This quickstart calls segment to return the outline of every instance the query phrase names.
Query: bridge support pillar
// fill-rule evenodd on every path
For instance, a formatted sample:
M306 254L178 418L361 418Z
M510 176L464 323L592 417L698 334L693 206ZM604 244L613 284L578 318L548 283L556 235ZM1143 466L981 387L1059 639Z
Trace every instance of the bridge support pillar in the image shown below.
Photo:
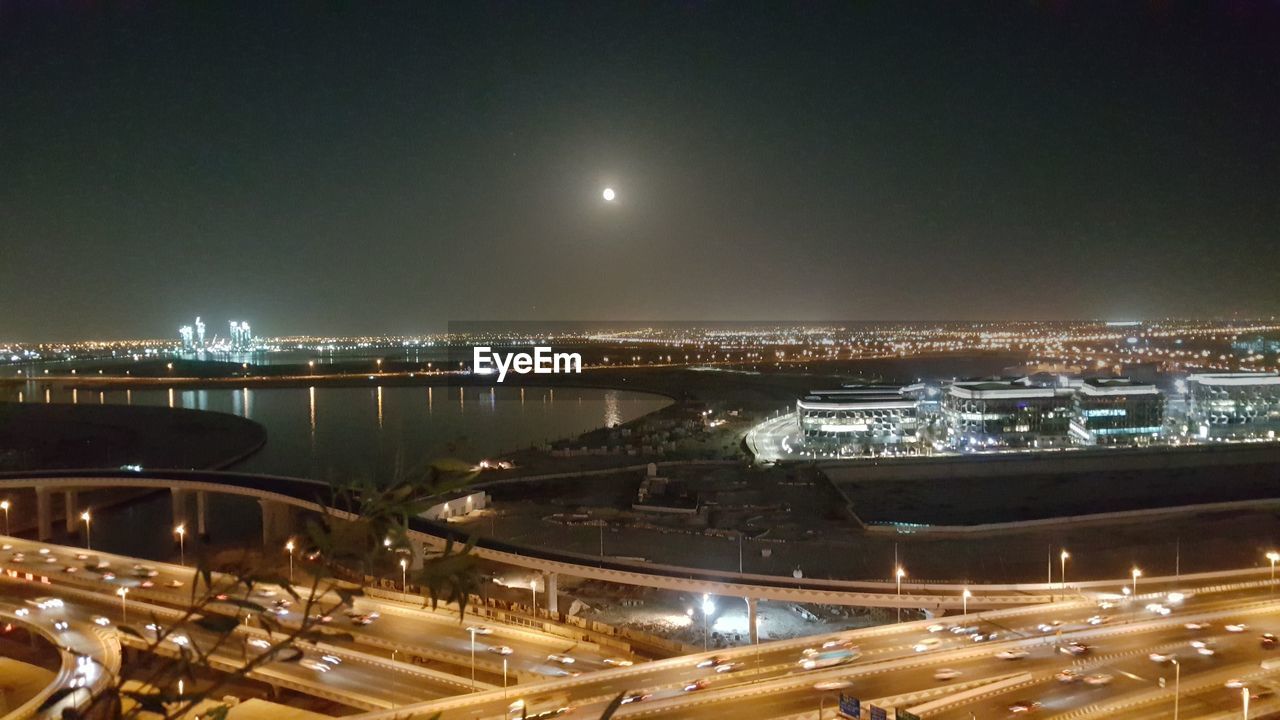
M64 494L65 522L65 530L68 535L74 535L77 533L79 520L78 499L78 494L76 490L66 490Z
M558 573L548 572L544 574L544 582L547 606L548 611L553 614L558 614Z
M177 488L171 488L171 497L172 523L174 527L180 524L187 524L189 501L188 492Z
M52 500L49 489L36 488L37 512L37 538L41 541L51 540L53 535L52 526Z
M290 507L278 501L265 500L258 500L262 510L263 538L264 547L268 553L282 548L289 538L291 533Z
M207 493L204 491L196 491L197 530L198 536L202 539L208 539L207 522Z
M753 598L746 598L748 617L749 636L751 644L758 644L758 626L757 599Z

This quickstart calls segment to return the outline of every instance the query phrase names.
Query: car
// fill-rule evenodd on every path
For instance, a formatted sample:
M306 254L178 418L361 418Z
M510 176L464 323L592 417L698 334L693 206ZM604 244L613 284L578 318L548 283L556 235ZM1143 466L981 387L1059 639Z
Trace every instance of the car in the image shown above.
M720 656L712 656L712 657L704 659L696 663L695 667L702 668L714 667L726 661ZM807 655L811 653L817 654L815 650L810 649L805 651Z
M300 661L300 665L305 668L321 673L327 673L331 668L326 664L319 661L308 659L304 659Z
M1050 633L1055 631L1063 625L1062 621L1055 620L1049 623L1042 623L1037 626L1038 630L1043 633Z
M309 620L313 621L318 623L325 624L332 622L333 618L331 615L323 614L314 614L309 616Z
M683 688L684 692L690 692L704 689L710 685L710 681L706 678L701 678L685 684Z
M54 556L48 556L43 559L46 564L54 564L58 562L58 559Z
M1086 684L1093 686L1102 686L1109 685L1114 679L1112 675L1104 673L1095 673L1085 677L1083 681Z
M1115 607L1115 603L1110 601L1105 601L1105 600L1098 603L1099 609L1107 610Z
M110 571L105 571L107 572L102 572L100 576L102 580L107 581L111 581L115 579L116 575Z
M925 629L930 633L936 633L941 632L946 629L946 626L942 624L932 624Z
M820 691L830 691L842 689L850 687L852 683L846 680L834 680L830 681L822 681L814 684L813 689Z
M154 567L139 565L134 565L134 576L141 577L152 578L158 576L159 572Z
M60 608L64 607L64 603L61 599L49 597L39 597L26 602L42 610L46 610Z
M1276 647L1278 642L1276 634L1271 633L1265 633L1260 636L1260 644L1263 649L1271 649Z
M1040 709L1041 703L1037 701L1027 700L1021 700L1013 703L1008 706L1009 713L1020 714L1033 712Z
M1208 646L1212 643L1201 640L1194 640L1190 642L1190 646L1194 648L1203 648Z
M89 555L85 553L77 553L75 557L78 560L84 561L89 559Z
M263 638L250 638L247 642L250 646L261 649L267 649L271 647L271 643Z
M272 606L279 608L287 608L291 606L291 601L286 598L280 598L272 602Z
M934 672L934 680L945 681L951 680L961 676L962 672L958 670L949 668L941 668Z
M139 583L139 587L145 589L153 588L156 584L152 581L148 579L147 580L143 580Z
M336 666L342 663L342 659L335 655L331 654L326 654L321 656L321 660L330 665L331 666Z
M110 625L111 621L107 617L98 615L92 617L92 622L97 625L105 627Z
M715 671L718 674L726 673L738 670L744 667L744 663L739 662L737 663L724 663L716 666Z
M488 651L492 653L504 656L513 654L513 650L510 646L501 645L499 646L492 646L488 648Z
M1189 622L1184 624L1184 627L1189 630L1193 630L1196 631L1208 629L1210 627L1210 623L1204 622Z
M951 632L954 634L970 634L977 633L980 629L976 626L956 626L951 628Z
M1024 658L1030 654L1028 651L1019 649L1012 649L998 652L994 656L995 658L1005 660L1016 660Z
M941 643L941 641L935 638L927 638L917 643L913 646L913 650L918 653L927 651L938 647Z
M859 656L859 652L849 649L841 648L841 649L818 652L810 650L804 653L798 663L801 670L811 670L835 666L851 662Z
M52 625L55 630L59 632L65 632L69 627L67 620L59 619L52 621Z
M1061 671L1055 674L1055 678L1061 683L1073 683L1081 680L1081 674L1077 671L1069 668Z
M172 579L166 582L165 585L171 588L178 588L183 587L184 584L182 580Z
M30 614L30 610L26 608L18 608L12 613L16 616L20 617L24 617Z
M1226 631L1234 633L1241 633L1247 630L1248 626L1242 623L1236 624L1229 624L1223 627Z
M605 658L601 661L607 665L615 667L629 667L633 665L633 661L628 659L620 658L614 658Z
M1176 657L1172 654L1154 652L1147 655L1150 661L1160 664L1166 664L1172 661Z
M173 634L165 638L170 642L181 647L186 647L190 645L190 640L186 635L178 634Z
M356 625L363 626L371 624L375 618L369 614L357 614L352 616L351 617L351 622Z
M834 638L824 642L821 647L823 649L831 649L851 646L851 642L840 638Z
M621 702L622 705L645 701L652 697L652 693L630 692L623 695Z
M1216 651L1211 647L1205 646L1197 649L1197 653L1204 656L1212 656L1216 655Z
M158 624L153 622L145 625L145 629L154 633L159 634L163 631L163 627Z
M51 551L48 547L47 549L43 547L38 549L38 554L43 555L49 555Z
M493 629L487 626L479 625L474 626L470 626L467 628L467 632L477 635L489 635L493 634Z
M574 658L566 655L551 654L547 656L547 661L556 662L563 665L568 665L576 662Z
M1089 650L1089 647L1079 642L1073 642L1059 648L1060 652L1076 656L1081 656L1087 654Z
M1110 620L1107 616L1095 615L1088 618L1087 623L1094 626L1104 624Z
M79 567L75 566L65 566L63 569L63 573L74 574L80 571Z
M997 632L994 631L989 633L975 633L969 636L973 642L985 642L995 640L998 636Z
M1245 687L1246 683L1242 680L1237 678L1233 678L1228 680L1224 683L1224 687L1231 689L1239 689Z

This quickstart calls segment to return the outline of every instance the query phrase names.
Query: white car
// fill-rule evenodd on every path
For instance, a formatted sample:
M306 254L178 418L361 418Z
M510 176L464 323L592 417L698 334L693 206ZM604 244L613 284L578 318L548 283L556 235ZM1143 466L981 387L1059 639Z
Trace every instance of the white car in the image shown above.
M927 651L938 647L941 643L941 641L935 638L928 638L917 643L913 646L913 650L918 653Z
M937 633L942 631L946 629L946 626L941 624L932 624L925 629L930 633Z
M1038 630L1043 633L1050 633L1055 631L1063 625L1062 621L1055 620L1050 623L1042 623L1037 626Z
M551 654L546 657L548 661L559 663L563 665L567 665L575 663L575 659L569 656L563 655Z
M172 643L181 647L186 647L190 646L190 640L186 635L178 634L173 634L168 637L167 640Z
M633 661L621 658L605 658L602 662L607 665L615 667L629 667L633 665ZM509 654L508 652L503 654Z
M1088 624L1096 626L1108 622L1108 617L1099 615L1095 615L1087 619Z
M327 673L331 668L326 664L319 661L308 659L304 659L300 661L300 665L305 668L321 673Z
M1153 662L1161 664L1165 664L1173 660L1176 657L1172 654L1159 653L1153 652L1148 655L1148 658Z
M97 625L105 627L110 625L111 621L105 616L97 615L92 618L92 622Z
M251 638L247 641L250 646L261 649L266 649L271 647L271 643L263 638Z
M46 610L65 607L62 599L47 597L41 597L26 601L41 610Z
M470 626L467 628L467 632L477 635L491 635L493 632L492 628L487 626L479 625L477 626Z
M1092 686L1102 686L1109 685L1113 679L1112 675L1104 673L1096 673L1086 676L1083 680L1084 683Z
M1210 624L1206 622L1189 622L1184 624L1184 627L1189 630L1203 630L1209 628Z
M1246 631L1248 626L1242 623L1237 624L1231 624L1224 626L1224 629L1229 632L1236 633L1240 633Z
M69 627L67 621L60 619L52 622L52 625L55 630L59 632L65 632Z
M958 670L949 668L943 668L938 670L934 674L934 679L941 681L951 680L961 676L962 672Z
M337 656L332 654L326 654L321 656L321 660L330 665L331 666L336 666L342 663L342 659Z
M995 658L1005 660L1015 660L1024 658L1031 654L1027 651L1018 649L1012 649L999 652L994 655Z
M492 646L488 648L489 652L504 656L513 654L513 650L510 646L501 645L499 646Z
M1057 681L1064 684L1069 684L1081 680L1081 676L1079 672L1073 669L1067 668L1055 674Z
M1231 689L1239 689L1245 686L1245 682L1242 680L1237 678L1233 678L1228 680L1224 683L1224 687Z

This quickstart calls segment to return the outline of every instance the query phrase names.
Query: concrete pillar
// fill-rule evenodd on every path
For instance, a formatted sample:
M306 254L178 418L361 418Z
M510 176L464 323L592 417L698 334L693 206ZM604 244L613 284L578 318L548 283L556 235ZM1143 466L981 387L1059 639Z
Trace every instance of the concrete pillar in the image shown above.
M203 491L196 491L197 517L197 532L200 538L204 539L208 539L207 520L207 492Z
M269 552L276 550L280 550L290 537L292 531L291 524L291 515L289 506L280 502L263 499L259 501L262 511L263 535L264 548Z
M750 642L754 644L758 643L758 628L757 599L753 598L746 598L748 613L748 622Z
M558 574L548 572L544 574L544 582L547 606L548 611L553 614L558 613Z
M176 527L178 525L187 523L188 517L189 499L187 491L176 488L171 488L172 527Z
M78 499L78 495L76 490L68 490L64 492L65 522L65 529L68 535L73 535L77 533L79 520Z
M37 534L38 540L43 541L51 540L53 536L52 527L52 501L49 490L41 488L36 488L37 512Z

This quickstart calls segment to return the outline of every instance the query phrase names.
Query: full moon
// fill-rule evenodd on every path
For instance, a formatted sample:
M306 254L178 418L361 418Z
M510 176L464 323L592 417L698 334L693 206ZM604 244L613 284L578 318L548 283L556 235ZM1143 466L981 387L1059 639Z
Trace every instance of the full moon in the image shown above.
M610 202L614 201L616 196L615 191L611 188L604 188L602 195L604 200Z

